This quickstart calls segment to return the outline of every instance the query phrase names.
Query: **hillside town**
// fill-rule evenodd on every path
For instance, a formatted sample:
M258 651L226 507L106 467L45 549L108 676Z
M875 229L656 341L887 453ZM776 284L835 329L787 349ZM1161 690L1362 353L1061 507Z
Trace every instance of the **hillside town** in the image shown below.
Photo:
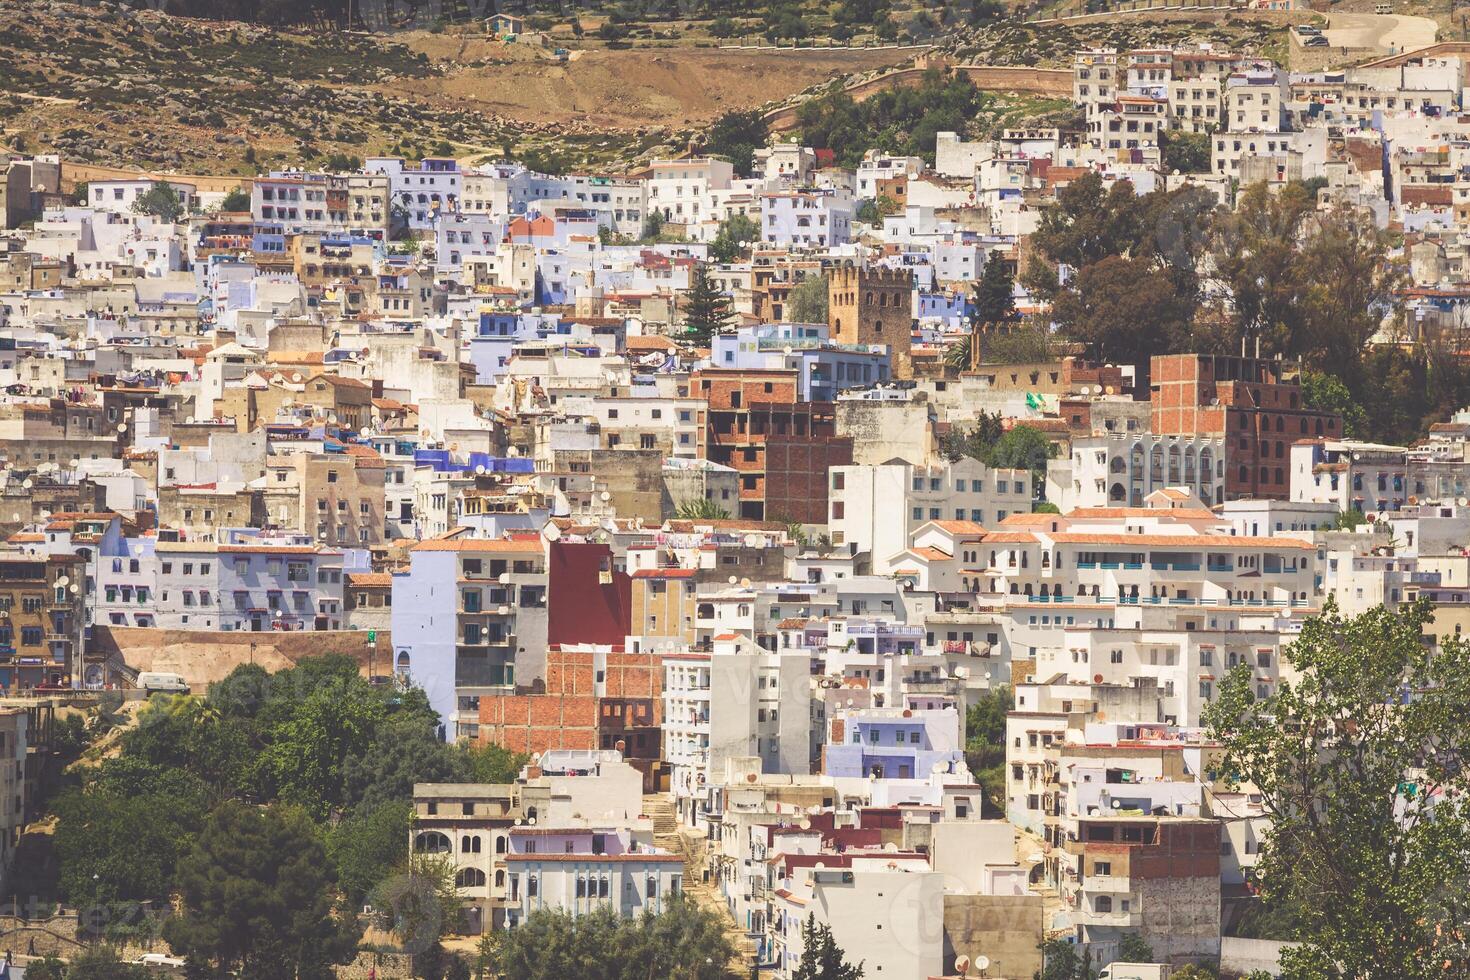
M719 919L741 977L847 976L801 972L822 940L869 978L1280 976L1299 940L1261 926L1274 895L1256 876L1283 812L1230 740L1230 706L1301 695L1314 677L1293 650L1364 615L1423 616L1419 648L1452 657L1470 620L1470 385L1455 382L1469 310L1470 132L1465 43L1452 42L1309 73L1213 45L1074 53L1070 100L1080 127L1007 126L982 139L941 128L916 156L867 149L853 168L830 148L773 132L742 161L698 148L618 173L539 173L517 162L373 156L338 169L269 171L249 179L100 174L54 153L0 153L0 751L0 857L11 895L28 886L27 826L51 813L42 769L67 709L112 705L125 760L149 737L148 714L197 701L218 725L229 682L342 658L389 711L420 698L430 742L508 758L499 781L404 761L405 811L391 832L407 857L445 861L456 915L441 930L449 950L524 931L549 911L633 920L690 901ZM168 894L93 888L106 872L66 862L66 807L59 804L62 904L160 900ZM241 799L299 805L324 824L347 826L354 799L293 795L285 761ZM1396 776L1457 807L1464 776L1420 760ZM183 928L162 934L181 958L207 947ZM383 907L366 881L347 917ZM920 85L958 85L937 61ZM1320 262L1292 281L1291 251Z

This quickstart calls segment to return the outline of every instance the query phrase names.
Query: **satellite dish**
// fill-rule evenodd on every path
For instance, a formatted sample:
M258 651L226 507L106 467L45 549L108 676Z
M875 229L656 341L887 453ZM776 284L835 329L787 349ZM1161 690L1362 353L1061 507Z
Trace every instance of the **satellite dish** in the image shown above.
M547 523L542 530L542 535L545 540L552 542L559 540L561 533L559 528L553 523Z
M486 467L482 464L480 464L475 467L475 473L478 475L482 475L486 473Z
M970 965L970 958L966 955L962 954L955 959L954 966L955 971L963 976L967 972Z
M600 499L604 502L610 500L610 493L607 491L602 491L599 495Z
M734 585L738 582L737 577L732 575L728 577L728 582L730 585Z
M127 428L126 423L119 423L117 427L117 431L121 433L126 432Z
M56 580L56 584L60 586L65 586L69 584L70 580L68 576L62 575Z
M976 957L973 964L977 970L982 972L988 969L990 965L989 957L982 955Z

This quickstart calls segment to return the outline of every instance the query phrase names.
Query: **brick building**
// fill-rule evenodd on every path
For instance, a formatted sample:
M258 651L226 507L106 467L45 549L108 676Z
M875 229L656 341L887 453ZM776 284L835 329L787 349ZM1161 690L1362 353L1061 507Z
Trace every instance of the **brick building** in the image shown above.
M911 272L878 267L863 269L843 267L831 270L829 277L829 322L832 340L839 343L866 345L877 344L889 347L891 376L902 379L914 377L911 353L913 318L913 277Z
M498 744L516 752L539 753L557 749L621 749L625 758L643 774L646 789L656 789L661 746L662 696L662 658L650 653L624 653L620 647L594 646L567 648L552 646L547 652L544 690L517 689L514 694L482 695L479 700L479 738L483 744Z
M1288 499L1290 494L1290 446L1303 439L1338 438L1343 425L1339 416L1305 407L1299 382L1300 362L1213 355L1181 354L1151 357L1151 428L1157 435L1224 436L1226 456L1215 465L1223 467L1226 500L1247 497Z
M792 370L735 370L705 369L691 376L692 389L707 399L706 455L710 461L736 469L740 480L739 513L732 515L743 519L795 521L806 524L826 524L828 469L852 462L852 439L836 435L835 415L832 403L798 401L796 372Z

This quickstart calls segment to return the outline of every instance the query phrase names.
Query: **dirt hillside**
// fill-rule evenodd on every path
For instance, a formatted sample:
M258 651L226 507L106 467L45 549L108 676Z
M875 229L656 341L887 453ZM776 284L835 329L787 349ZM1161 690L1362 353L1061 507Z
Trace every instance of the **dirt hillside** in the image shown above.
M753 108L833 78L904 61L913 50L780 53L677 47L584 50L558 62L551 47L453 33L410 32L386 36L299 32L166 16L104 0L86 6L52 0L0 0L0 150L62 153L74 162L241 175L278 167L319 165L334 155L450 153L463 157L555 144L574 153L573 162L616 164L663 145L680 147L683 134L732 108Z

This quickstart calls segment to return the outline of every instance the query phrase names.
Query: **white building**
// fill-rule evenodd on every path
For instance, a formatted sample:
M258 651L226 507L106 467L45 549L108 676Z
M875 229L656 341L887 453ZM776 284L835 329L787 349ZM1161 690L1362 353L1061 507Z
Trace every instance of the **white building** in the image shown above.
M993 527L1013 514L1031 511L1031 473L1020 469L991 469L968 455L956 461L919 465L897 458L878 465L853 465L833 467L829 475L829 528L834 544L846 547L851 553L869 552L874 574L887 574L894 558L909 547L912 533L929 521L960 521Z

